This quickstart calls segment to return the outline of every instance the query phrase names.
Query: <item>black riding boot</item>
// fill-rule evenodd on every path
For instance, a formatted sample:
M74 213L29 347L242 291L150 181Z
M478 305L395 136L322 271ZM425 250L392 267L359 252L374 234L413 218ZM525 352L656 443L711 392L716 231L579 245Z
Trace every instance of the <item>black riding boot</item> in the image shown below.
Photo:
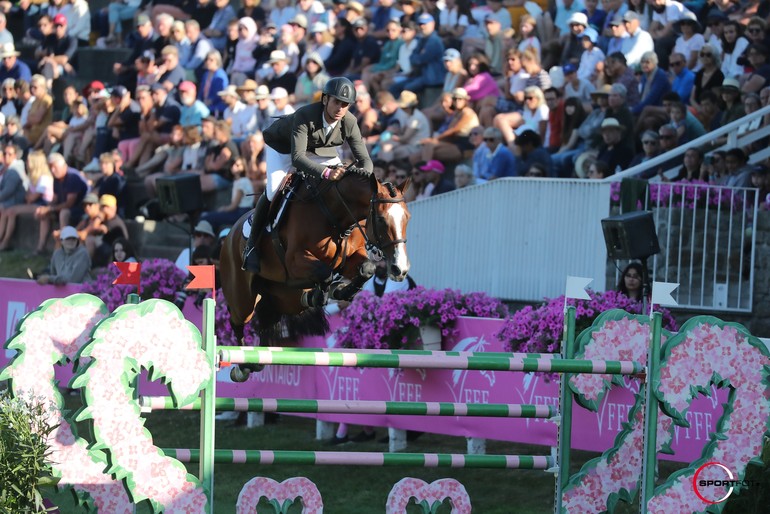
M267 198L266 194L262 193L255 207L250 234L243 255L243 263L242 270L257 274L260 270L260 258L258 245L260 234L264 231L267 220L269 210L270 202Z

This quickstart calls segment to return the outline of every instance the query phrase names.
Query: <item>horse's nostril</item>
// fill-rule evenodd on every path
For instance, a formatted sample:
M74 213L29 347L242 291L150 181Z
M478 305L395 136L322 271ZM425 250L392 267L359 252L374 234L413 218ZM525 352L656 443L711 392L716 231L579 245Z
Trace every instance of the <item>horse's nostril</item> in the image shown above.
M392 275L397 277L400 276L401 276L402 272L399 266L395 265L391 265L391 271Z

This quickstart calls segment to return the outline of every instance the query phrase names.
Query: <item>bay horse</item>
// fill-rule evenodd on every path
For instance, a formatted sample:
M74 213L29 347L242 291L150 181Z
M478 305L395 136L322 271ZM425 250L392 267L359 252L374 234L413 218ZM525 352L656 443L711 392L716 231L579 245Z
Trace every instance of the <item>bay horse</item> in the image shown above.
M288 338L294 339L303 335L323 335L329 328L323 309L328 297L341 301L351 301L376 269L368 254L387 259L389 278L395 281L404 280L410 268L406 248L406 230L410 215L403 194L409 182L396 186L388 182L380 183L372 173L348 170L338 182L306 177L292 188L277 227L263 234L259 242L261 271L257 274L242 270L242 254L246 239L242 230L251 213L247 213L238 220L224 240L220 256L221 287L230 312L230 322L238 341L242 344L245 324L256 314L261 345ZM273 203L278 207L283 200L276 198Z

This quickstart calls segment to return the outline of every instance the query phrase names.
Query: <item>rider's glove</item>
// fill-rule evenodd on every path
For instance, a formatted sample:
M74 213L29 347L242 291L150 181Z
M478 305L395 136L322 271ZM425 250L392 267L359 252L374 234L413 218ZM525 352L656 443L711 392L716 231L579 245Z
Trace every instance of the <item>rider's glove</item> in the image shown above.
M321 178L324 179L329 179L329 178L335 169L336 168L332 168L326 167L328 168L325 168L321 175Z

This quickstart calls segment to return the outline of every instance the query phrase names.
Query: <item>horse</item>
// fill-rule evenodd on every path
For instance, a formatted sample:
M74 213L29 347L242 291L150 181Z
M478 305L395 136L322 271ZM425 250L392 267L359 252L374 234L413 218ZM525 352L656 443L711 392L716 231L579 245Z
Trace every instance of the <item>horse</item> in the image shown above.
M403 194L409 183L396 186L388 182L380 183L373 174L358 170L346 172L339 181L331 181L305 177L286 194L286 205L278 197L273 203L273 209L281 208L277 228L272 221L270 231L260 237L260 272L255 274L242 270L242 255L246 240L242 230L251 213L247 213L238 220L224 240L220 255L221 287L229 309L231 326L239 342L243 345L244 328L256 312L260 344L273 343L306 335L322 335L328 331L328 323L323 308L329 298L340 301L351 301L368 279L374 274L375 266L369 257L387 259L389 279L403 281L410 269L406 248L406 231L410 216Z

